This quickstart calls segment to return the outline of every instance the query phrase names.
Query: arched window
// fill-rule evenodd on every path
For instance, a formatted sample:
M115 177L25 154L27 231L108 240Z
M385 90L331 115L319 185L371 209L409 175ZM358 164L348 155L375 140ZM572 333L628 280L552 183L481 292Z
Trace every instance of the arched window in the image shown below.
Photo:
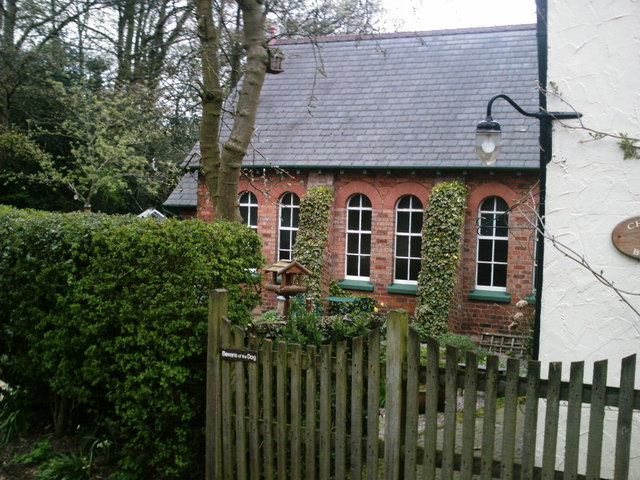
M370 274L371 238L372 215L371 202L364 194L356 194L350 198L347 204L346 257L346 269L345 278L364 280L369 280Z
M239 211L244 223L252 229L257 230L258 205L256 196L252 193L248 191L244 191L239 196L238 203L239 201Z
M502 198L493 196L486 199L480 204L478 219L477 265L476 278L476 288L480 289L502 291L506 291L508 250L508 205Z
M299 219L299 198L295 193L289 192L283 195L280 200L279 211L280 220L279 225L278 260L293 260L293 246L295 242L298 229Z
M399 200L396 206L394 274L394 283L398 283L417 284L418 276L420 271L422 239L421 234L423 218L423 207L421 202L416 196L410 195L406 195Z

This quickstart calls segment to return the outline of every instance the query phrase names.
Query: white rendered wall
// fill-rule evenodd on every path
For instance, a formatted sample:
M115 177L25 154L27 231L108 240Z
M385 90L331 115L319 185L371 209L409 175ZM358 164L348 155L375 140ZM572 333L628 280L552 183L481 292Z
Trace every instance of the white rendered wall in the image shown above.
M598 281L592 272L600 274L620 290L640 293L640 261L621 254L611 242L611 232L618 223L630 217L640 216L640 159L625 160L615 138L592 139L588 131L568 128L554 121L553 160L548 166L546 219L547 233L561 244L570 248L575 259L583 257L593 271L565 256L547 240L545 246L541 320L540 358L545 364L549 361L586 361L585 373L590 381L594 360L609 359L609 385L617 386L620 362L623 357L640 352L640 317L633 309L640 312L640 296L623 294L633 308L625 304L613 289ZM640 139L640 0L549 0L548 53L548 78L550 91L555 86L565 103L552 95L548 96L548 111L568 111L572 107L584 114L582 122L585 127L611 134L625 133ZM640 479L640 422L636 416L632 454L631 478ZM605 446L604 464L611 467L615 434L615 416L611 415L604 436L611 440ZM564 122L568 126L579 126L577 119ZM568 378L569 363L564 366L563 379ZM588 424L588 417L582 421L585 432Z

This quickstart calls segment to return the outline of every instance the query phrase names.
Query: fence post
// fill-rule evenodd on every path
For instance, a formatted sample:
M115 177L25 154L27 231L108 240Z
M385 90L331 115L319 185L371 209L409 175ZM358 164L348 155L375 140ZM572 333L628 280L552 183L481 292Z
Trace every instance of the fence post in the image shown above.
M385 423L385 440L384 444L385 452L385 480L398 480L402 471L401 458L404 418L404 391L402 383L402 376L403 368L406 363L408 327L408 316L406 311L402 310L388 312L387 321L386 382Z
M210 292L209 299L208 322L207 357L206 402L206 455L205 476L206 480L212 480L222 478L222 455L221 434L220 369L221 329L223 318L227 316L227 291L223 289L215 289Z

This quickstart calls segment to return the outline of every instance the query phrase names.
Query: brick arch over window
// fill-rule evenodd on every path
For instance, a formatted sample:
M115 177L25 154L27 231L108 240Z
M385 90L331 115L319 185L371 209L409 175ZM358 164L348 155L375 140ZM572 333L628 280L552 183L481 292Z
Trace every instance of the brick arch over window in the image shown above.
M367 196L371 203L373 210L379 209L382 204L382 199L378 190L372 185L368 183L360 181L355 181L347 184L338 189L335 198L335 205L339 208L346 208L348 200L354 195L359 193Z
M244 178L240 180L239 187L239 192L246 191L254 193L258 199L259 206L269 203L276 207L279 203L280 199L285 193L290 192L295 193L300 199L306 193L306 189L304 185L297 183L285 184L287 183L271 183L270 180L266 190L256 186Z
M477 219L478 209L479 206L482 201L489 197L494 196L500 197L505 200L510 208L512 207L514 202L518 197L515 191L503 184L497 183L487 183L479 186L472 191L470 193L467 200L467 207L474 219Z
M395 186L388 191L384 200L383 207L386 210L394 211L399 200L401 198L406 195L412 195L417 197L422 202L423 206L427 205L431 189L421 184L413 182L405 182L407 183L402 183Z

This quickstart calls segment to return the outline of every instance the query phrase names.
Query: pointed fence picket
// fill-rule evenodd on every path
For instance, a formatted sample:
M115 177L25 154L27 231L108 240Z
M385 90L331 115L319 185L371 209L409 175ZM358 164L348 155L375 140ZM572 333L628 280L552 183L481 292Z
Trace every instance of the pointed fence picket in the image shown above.
M232 328L226 320L226 291L217 289L211 293L207 363L206 479L322 480L327 479L495 479L600 479L603 450L603 427L606 407L617 407L618 417L615 453L615 480L628 479L633 412L640 409L640 391L634 389L636 355L622 360L620 388L607 387L607 361L595 362L592 384L583 383L584 362L571 363L569 383L561 380L562 364L550 363L547 379L541 378L540 362L508 359L505 370L500 369L497 356L489 356L485 367L479 367L475 354L469 352L461 365L455 348L446 346L443 366L440 345L432 338L423 346L403 311L388 314L386 342L382 342L379 329L349 342L305 348L246 335L241 328ZM590 405L585 475L578 472L582 410L585 404ZM566 437L563 451L558 450L558 434L561 405L566 405ZM536 465L536 441L541 433L542 464ZM481 414L477 410L477 397L485 398ZM557 458L563 458L564 471L556 471ZM538 433L539 415L544 414L543 431ZM443 398L444 412L437 412ZM542 399L546 404L543 414L540 407ZM526 376L521 375L522 366L526 366Z

